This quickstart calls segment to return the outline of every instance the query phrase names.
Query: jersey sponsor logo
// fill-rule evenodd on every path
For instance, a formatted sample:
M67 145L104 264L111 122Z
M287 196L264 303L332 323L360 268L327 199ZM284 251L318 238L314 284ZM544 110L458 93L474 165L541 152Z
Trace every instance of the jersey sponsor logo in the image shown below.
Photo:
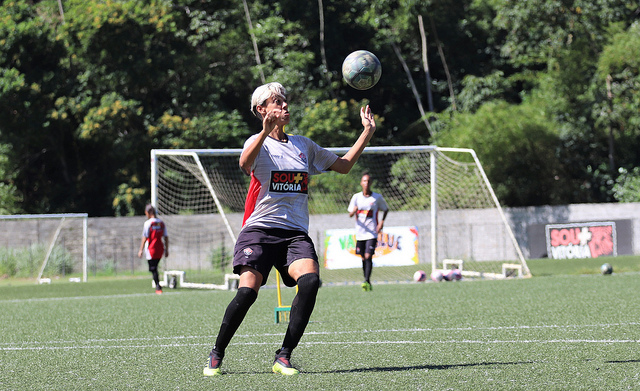
M163 224L159 222L156 222L151 224L150 229L155 231L156 230L163 230Z
M248 257L253 254L253 250L252 249L247 247L248 248L245 248L241 251L244 253L245 257Z
M373 217L373 211L371 210L358 210L358 213L360 217L364 216L364 218L369 218Z
M295 193L308 194L308 173L301 171L272 171L271 174L270 186L269 191L276 193Z

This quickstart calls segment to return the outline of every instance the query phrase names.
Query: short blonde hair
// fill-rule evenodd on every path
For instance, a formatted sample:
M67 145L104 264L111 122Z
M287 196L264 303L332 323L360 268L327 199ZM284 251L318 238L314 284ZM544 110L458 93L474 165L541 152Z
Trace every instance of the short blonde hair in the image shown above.
M262 116L260 114L255 107L263 105L269 98L274 96L278 96L286 100L286 90L280 83L276 82L272 82L260 86L256 88L252 95L251 102L251 110L253 114L261 120L262 120Z

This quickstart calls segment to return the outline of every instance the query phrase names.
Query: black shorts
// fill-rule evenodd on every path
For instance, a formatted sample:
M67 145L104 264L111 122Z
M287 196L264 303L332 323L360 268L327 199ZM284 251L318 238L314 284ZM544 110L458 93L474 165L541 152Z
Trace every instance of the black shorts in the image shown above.
M377 240L378 239L374 238L373 239L363 240L358 240L356 243L356 254L364 257L365 254L371 254L371 255L375 254L375 250L377 245Z
M307 258L312 259L317 262L318 258L311 238L305 233L301 231L278 229L247 228L241 231L236 242L234 252L233 271L238 275L242 266L248 266L260 272L263 276L262 285L265 285L272 267L276 268L281 274L284 284L289 287L295 286L296 282L288 275L288 266L297 260Z

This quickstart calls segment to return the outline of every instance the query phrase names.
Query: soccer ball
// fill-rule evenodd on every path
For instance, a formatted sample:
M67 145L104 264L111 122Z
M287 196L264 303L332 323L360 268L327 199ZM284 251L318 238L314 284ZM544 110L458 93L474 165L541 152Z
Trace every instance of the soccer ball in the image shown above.
M381 76L382 70L381 64L377 57L371 52L364 50L358 50L348 55L345 59L342 65L342 71L343 77L347 84L356 89L361 90L371 89L379 80Z
M613 270L612 266L608 263L604 263L601 267L600 269L602 274L605 275L607 275L612 274Z
M416 282L421 282L426 280L426 274L424 271L420 270L419 270L415 272L413 276L413 280Z
M443 279L447 281L454 281L459 280L463 277L459 269L451 269L446 271L443 275Z
M447 279L449 281L460 280L462 277L462 275L459 269L452 269L446 273Z
M430 276L431 280L435 282L439 282L442 281L443 277L443 276L442 272L435 270L437 271L432 272Z

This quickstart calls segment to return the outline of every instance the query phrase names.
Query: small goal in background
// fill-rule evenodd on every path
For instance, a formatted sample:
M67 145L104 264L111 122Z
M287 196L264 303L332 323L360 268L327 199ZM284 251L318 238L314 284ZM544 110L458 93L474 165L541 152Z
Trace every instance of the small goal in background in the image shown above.
M87 281L87 250L88 242L87 237L88 215L84 213L71 213L67 214L52 214L8 215L0 216L0 255L7 264L12 264L15 277L34 278L39 283L50 283L53 278L68 278L71 282Z

